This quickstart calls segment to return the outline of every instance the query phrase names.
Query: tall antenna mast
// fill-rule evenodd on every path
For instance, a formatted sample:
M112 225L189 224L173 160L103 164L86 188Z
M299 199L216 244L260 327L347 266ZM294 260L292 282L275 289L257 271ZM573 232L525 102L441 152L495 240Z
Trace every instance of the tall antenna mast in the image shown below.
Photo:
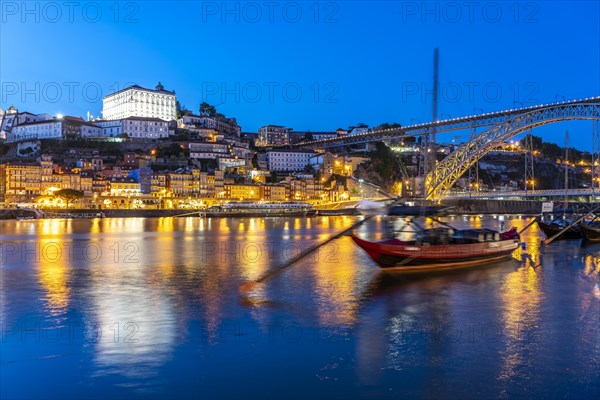
M435 181L436 171L436 158L437 153L436 140L437 127L433 125L430 136L427 134L426 153L426 164L427 172L431 173L434 181ZM432 110L432 122L436 122L438 119L439 87L439 48L434 48L433 67L433 87Z
M439 48L434 48L433 68L433 88L432 111L432 122L436 122L438 115L439 87ZM434 125L432 135L432 142L435 143L436 141L436 128Z
M564 210L565 214L568 207L568 166L569 168L568 159L568 140L569 136L568 131L566 131L565 142L565 174L564 178L565 192L565 203Z
M422 162L419 167L419 176L422 173L424 195L426 195L429 189L427 185L427 177L431 172L432 178L432 182L435 182L436 168L436 158L437 150L435 146L436 140L436 133L437 129L435 125L431 128L431 131L422 136L421 150L422 154L421 158ZM436 122L438 113L439 83L439 48L434 48L433 71L433 88L432 111L432 122Z

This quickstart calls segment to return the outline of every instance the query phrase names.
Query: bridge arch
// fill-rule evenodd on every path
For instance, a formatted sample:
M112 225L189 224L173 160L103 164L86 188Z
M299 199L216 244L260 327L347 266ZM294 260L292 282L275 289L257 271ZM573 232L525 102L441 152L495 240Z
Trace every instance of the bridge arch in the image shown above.
M507 140L525 131L547 124L572 120L600 120L600 105L593 102L588 103L568 104L553 105L517 115L505 121L486 130L460 146L437 165L435 169L426 176L425 185L428 200L441 200L450 189L467 170L486 154Z

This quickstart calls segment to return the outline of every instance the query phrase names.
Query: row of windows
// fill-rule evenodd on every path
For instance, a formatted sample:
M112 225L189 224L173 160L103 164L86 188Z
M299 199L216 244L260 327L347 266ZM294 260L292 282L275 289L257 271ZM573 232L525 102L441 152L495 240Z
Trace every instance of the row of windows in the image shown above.
M165 103L174 104L176 100L174 96L166 95L141 95L139 93L127 94L122 94L113 98L107 99L104 101L104 105L107 106L111 104L120 103L125 103L130 101L135 100L154 103L159 102Z
M309 159L311 155L297 154L283 155L273 154L268 155L269 159L281 160L292 159Z
M129 185L125 184L111 184L111 190L119 190L132 189L136 189L138 185L133 184Z
M132 129L136 131L145 131L149 129L146 127L140 127L134 126L136 127L129 127L126 129ZM164 128L159 128L157 129L152 129L152 131L164 132Z
M23 132L23 131L27 132L43 130L54 129L55 131L60 130L60 124L53 124L49 125L43 124L39 124L41 125L25 126L18 126L15 128L15 132Z
M159 138L166 137L169 136L165 133L166 134L161 134L135 133L131 133L130 135L131 137L142 138Z
M125 121L126 124L133 125L139 125L141 124L153 126L167 126L167 123L163 122L157 122L139 121Z

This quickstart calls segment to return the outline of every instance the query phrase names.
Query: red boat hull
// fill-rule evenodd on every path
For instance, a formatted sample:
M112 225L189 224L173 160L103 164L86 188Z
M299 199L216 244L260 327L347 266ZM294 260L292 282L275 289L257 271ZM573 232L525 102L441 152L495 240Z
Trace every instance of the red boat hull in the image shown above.
M402 242L396 240L384 242L370 242L352 235L352 239L360 247L381 267L385 269L393 268L405 271L411 271L442 269L451 269L500 260L506 258L519 246L519 241L514 239L466 244L434 245L418 245Z

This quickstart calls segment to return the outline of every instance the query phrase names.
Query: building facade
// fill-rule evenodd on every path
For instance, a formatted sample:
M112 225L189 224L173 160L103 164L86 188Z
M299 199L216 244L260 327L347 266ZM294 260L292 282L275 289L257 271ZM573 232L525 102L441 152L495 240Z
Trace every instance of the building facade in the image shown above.
M266 152L267 166L270 171L279 172L299 172L304 170L310 163L311 158L315 153L314 151L306 150L274 150Z
M176 120L176 97L174 92L165 90L163 86L159 82L155 89L149 89L136 85L124 89L104 97L102 115L105 120L118 120L130 117L157 118L167 121Z
M128 117L122 120L122 133L127 135L127 137L132 138L155 139L168 137L169 133L169 124L167 121L157 118Z
M27 122L13 127L7 138L7 142L16 142L32 140L49 139L76 139L82 137L91 137L101 135L101 128L80 118L75 117L65 116L65 117L46 120Z
M292 130L291 128L287 128L282 126L274 125L267 125L259 128L258 135L258 139L256 145L264 147L267 146L280 146L289 144L290 140L289 136Z

